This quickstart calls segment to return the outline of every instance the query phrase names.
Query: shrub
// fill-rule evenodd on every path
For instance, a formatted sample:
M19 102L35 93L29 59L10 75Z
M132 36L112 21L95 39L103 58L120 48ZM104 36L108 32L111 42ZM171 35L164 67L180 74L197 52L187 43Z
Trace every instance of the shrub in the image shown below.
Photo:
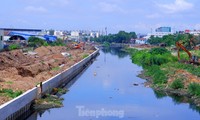
M89 56L88 54L85 54L83 55L82 56L83 59Z
M193 95L200 97L200 84L196 83L190 83L188 87L189 94L190 93Z
M14 91L11 89L2 89L1 91L0 89L0 94L2 94L9 97L14 98L22 94L22 91Z
M43 44L43 46L49 46L49 44L45 41Z
M184 88L184 86L183 79L177 78L179 79L175 79L172 83L170 87L174 89L180 89Z
M156 72L155 73L153 77L153 84L163 84L167 83L167 78L164 72L165 71L159 70Z
M145 75L153 77L152 78L153 84L163 84L167 83L167 77L165 71L161 70L159 66L155 65L152 66L147 68Z
M167 49L163 48L159 47L161 48L153 48L148 52L151 54L156 55L160 54L161 55L166 54L170 54L170 53Z
M146 66L157 65L161 65L169 62L173 62L176 61L176 58L170 54L152 54L149 52L145 50L140 50L142 51L131 51L132 55L132 62L136 64L140 65L144 67Z
M65 46L66 45L62 39L58 38L56 41L48 43L52 46Z
M18 44L11 44L13 45L9 45L8 49L11 50L19 49L20 47L20 45Z
M31 47L38 47L42 46L47 45L45 40L41 39L37 37L30 37L28 40L28 45Z
M105 47L109 47L110 45L110 43L108 42L104 42L103 45Z

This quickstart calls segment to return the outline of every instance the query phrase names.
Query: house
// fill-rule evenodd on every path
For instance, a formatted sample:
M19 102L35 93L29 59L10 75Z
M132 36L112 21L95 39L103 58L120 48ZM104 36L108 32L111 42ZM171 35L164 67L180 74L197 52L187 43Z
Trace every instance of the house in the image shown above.
M147 39L143 38L139 38L135 40L135 44L147 44Z

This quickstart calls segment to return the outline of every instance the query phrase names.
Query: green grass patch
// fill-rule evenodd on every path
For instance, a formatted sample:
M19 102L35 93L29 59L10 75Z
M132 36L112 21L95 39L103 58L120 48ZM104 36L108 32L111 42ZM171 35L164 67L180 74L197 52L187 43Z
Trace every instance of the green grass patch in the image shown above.
M8 49L11 50L19 49L20 47L20 45L18 44L13 44L9 45Z
M179 78L178 78L174 80L170 86L171 88L176 89L180 89L184 88L184 86L183 79Z
M60 70L60 67L59 66L57 67L52 68L52 70L56 71Z
M150 76L152 78L153 84L163 84L167 83L167 79L166 72L160 69L161 68L157 65L152 65L154 66L146 67L146 70L145 74L146 76Z
M89 56L89 54L86 54L82 55L82 57L83 59Z
M200 84L196 83L190 83L188 87L188 92L192 94L193 95L200 97Z
M9 84L13 84L13 82L11 81L7 81L4 83Z
M24 92L20 91L14 91L11 89L4 89L0 90L0 95L5 96L7 96L11 98L14 98L22 94Z

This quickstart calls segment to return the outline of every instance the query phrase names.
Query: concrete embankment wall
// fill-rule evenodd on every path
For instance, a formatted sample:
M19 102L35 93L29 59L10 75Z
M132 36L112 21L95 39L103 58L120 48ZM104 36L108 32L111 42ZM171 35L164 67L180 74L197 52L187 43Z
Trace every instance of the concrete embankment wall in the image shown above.
M13 120L17 118L26 112L30 109L31 105L36 98L40 98L41 96L41 88L39 87L34 87L34 88L26 92L14 99L0 106L0 120ZM96 50L96 51L91 54L86 58L75 64L68 69L62 72L51 78L43 83L42 88L42 93L49 93L51 92L53 88L60 86L69 82L85 68L99 53L99 49Z

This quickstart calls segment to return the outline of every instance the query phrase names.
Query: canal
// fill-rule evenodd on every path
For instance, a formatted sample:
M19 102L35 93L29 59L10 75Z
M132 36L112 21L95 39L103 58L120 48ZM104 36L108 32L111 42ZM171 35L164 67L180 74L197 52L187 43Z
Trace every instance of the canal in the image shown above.
M120 48L109 48L100 50L100 55L96 59L83 73L73 80L65 87L70 91L62 96L64 99L63 103L64 107L47 110L33 113L27 120L93 120L97 119L102 120L164 120L200 120L200 113L198 109L193 105L188 103L184 103L184 98L176 96L168 96L164 94L156 92L151 89L144 86L145 81L137 76L142 70L142 68L132 63L130 57L127 53L120 50Z

